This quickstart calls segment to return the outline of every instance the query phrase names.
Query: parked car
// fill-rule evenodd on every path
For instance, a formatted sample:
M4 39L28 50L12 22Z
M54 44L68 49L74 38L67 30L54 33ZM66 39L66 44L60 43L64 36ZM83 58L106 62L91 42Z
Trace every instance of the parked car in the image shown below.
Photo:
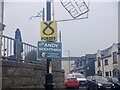
M77 79L72 77L70 79L70 77L66 79L65 82L65 88L79 88L79 83Z
M80 73L72 73L72 76L76 78L79 82L79 87L83 87L81 88L85 87L83 88L87 87L87 81L84 75Z
M119 82L118 78L114 77L106 77L107 79L115 85L115 89L118 89L116 90L120 89L120 80Z
M68 73L66 78L72 78L73 77L72 73L69 73L69 75Z
M92 89L99 90L110 89L114 89L114 84L106 79L105 77L99 76L88 76L87 79L87 86L88 90Z

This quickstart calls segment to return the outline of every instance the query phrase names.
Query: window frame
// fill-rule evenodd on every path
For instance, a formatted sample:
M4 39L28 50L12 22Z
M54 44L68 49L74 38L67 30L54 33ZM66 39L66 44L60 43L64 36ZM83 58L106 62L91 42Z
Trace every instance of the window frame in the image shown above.
M118 63L117 56L117 52L113 52L112 55L113 53L113 64L114 64Z
M98 67L101 67L101 59L102 58L98 57Z
M105 59L104 61L104 65L109 65L108 60L109 59Z

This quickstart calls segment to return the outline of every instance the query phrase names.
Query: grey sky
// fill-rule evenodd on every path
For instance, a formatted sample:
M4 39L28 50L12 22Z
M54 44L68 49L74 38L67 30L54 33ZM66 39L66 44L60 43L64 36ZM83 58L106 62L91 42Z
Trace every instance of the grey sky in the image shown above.
M116 2L92 2L90 3L90 7L89 18L87 19L82 20L67 22L63 22L57 23L58 31L58 33L61 29L62 33L62 37L63 51L63 56L67 56L67 51L69 50L71 54L71 56L79 56L84 55L88 53L96 53L98 49L104 49L110 46L114 43L118 41L118 7ZM37 15L35 14L40 11L45 6L44 3L38 2L6 2L5 5L4 23L6 24L6 29L4 33L6 35L10 35L8 36L14 37L14 33L16 28L20 28L21 29L22 37L23 41L30 43L34 45L37 45L37 41L41 40L40 39L40 18L35 18L31 20L28 19L33 15ZM55 3L55 18L56 20L60 19L64 19L71 18L71 17L68 13L60 4L61 3Z

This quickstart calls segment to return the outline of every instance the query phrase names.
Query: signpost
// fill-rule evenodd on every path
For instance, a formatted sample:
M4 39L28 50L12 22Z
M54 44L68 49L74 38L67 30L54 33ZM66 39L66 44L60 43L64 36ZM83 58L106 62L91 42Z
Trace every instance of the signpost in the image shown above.
M56 21L49 21L45 22L41 22L41 41L57 41L57 26Z
M55 20L54 19L52 22L51 17L52 14L54 18L54 14L52 13L51 12L51 3L53 3L53 0L46 0L46 21L44 21L44 8L43 11L43 22L41 22L41 32L40 30L41 36L41 41L38 41L37 52L37 59L39 60L46 59L47 69L46 67L47 71L45 81L45 90L53 90L54 84L53 80L52 67L52 62L51 62L54 58L56 60L60 59L61 61L62 53L61 55L62 51L61 38L61 32L60 35L60 42L57 42L57 24ZM71 1L63 2L65 0L61 0L62 5L64 6L66 10L70 13L73 18L75 19L80 16L88 12L89 10L85 2L83 1L85 0L82 0L82 2Z
M46 59L47 69L46 67L47 71L45 81L45 90L53 90L54 84L53 80L52 67L52 59L61 59L61 54L62 50L61 47L61 43L58 43L57 40L57 26L56 21L51 21L51 4L52 0L47 0L46 5L46 20L48 21L44 22L41 22L41 41L38 41L37 54L38 61L39 60Z
M56 59L54 60L58 59L56 60L61 60L61 58L62 48L60 47L62 47L61 42L42 42L38 41L38 45L37 48L38 46L37 51L37 56L38 60L45 59Z

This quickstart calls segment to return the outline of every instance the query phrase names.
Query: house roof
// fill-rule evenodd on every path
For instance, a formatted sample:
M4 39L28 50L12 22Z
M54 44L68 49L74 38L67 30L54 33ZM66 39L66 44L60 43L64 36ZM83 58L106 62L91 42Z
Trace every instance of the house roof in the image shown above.
M80 57L67 57L62 57L62 61L68 61L68 58L71 60L69 61L75 61L80 59Z
M120 54L120 42L116 45L118 45L118 54Z
M92 59L96 58L96 54L86 54L86 58L89 59L89 58Z
M112 46L108 48L101 51L101 57L103 58L111 56L111 54Z
M81 56L81 60L86 60L85 56Z

